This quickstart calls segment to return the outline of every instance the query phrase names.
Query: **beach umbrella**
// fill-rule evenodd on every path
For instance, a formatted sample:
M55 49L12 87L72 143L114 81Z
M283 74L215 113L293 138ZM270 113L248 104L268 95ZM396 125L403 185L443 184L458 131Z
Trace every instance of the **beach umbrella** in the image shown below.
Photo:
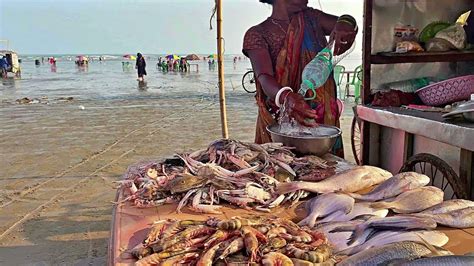
M191 54L186 56L186 60L190 60L191 61L196 60L200 60L199 56L198 56L195 54Z
M167 55L166 58L166 59L171 60L176 60L180 58L180 57L174 54L169 54L171 55Z
M123 56L124 59L135 60L136 60L136 56L128 54L127 54Z

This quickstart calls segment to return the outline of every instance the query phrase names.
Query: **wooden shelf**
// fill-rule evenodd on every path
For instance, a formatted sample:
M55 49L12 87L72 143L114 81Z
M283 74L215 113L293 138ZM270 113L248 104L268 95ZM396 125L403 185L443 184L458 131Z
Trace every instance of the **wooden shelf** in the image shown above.
M379 53L375 55L371 55L370 60L370 64L387 64L410 63L440 62L472 61L474 61L474 51L460 51L438 52L421 52L401 54L394 53L388 52Z

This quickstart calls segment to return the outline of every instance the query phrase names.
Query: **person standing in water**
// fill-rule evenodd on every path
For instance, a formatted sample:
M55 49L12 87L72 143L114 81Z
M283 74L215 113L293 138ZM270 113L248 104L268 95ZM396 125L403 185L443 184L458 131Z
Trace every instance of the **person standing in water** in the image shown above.
M142 55L141 53L137 53L136 66L136 67L138 74L138 81L143 82L144 80L144 76L147 75L146 70L146 64L145 59Z
M280 117L280 107L284 104L285 110L289 116L305 126L314 126L322 124L340 127L339 118L341 114L337 104L335 82L332 76L318 90L315 100L305 101L304 96L298 93L302 80L302 72L307 64L328 44L326 36L335 41L336 54L341 54L350 48L354 42L358 29L355 19L351 15L334 16L308 6L308 0L259 0L259 2L270 4L272 8L272 15L261 23L250 28L245 35L243 45L243 53L250 59L255 74L257 91L256 96L259 112L257 122L255 143L262 143L271 142L271 136L266 130L266 126L275 123ZM343 157L342 138L338 138L333 150L334 154Z

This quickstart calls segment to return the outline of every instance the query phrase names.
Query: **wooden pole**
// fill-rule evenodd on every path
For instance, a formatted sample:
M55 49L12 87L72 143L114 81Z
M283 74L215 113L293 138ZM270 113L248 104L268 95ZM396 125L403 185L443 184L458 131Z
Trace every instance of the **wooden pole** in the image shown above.
M217 41L218 63L218 80L219 92L220 106L221 118L222 138L228 138L227 116L226 109L224 78L223 53L223 48L222 25L222 0L216 0L217 16Z

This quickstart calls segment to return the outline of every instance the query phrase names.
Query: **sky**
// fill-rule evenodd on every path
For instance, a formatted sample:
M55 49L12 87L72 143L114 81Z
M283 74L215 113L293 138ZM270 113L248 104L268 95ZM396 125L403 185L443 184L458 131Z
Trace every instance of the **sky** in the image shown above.
M170 53L183 54L194 53L201 54L216 53L216 20L212 22L214 30L209 30L209 20L215 0L0 0L0 39L9 39L10 48L21 54L121 54L141 52L145 54L166 54ZM223 0L223 25L226 54L240 54L244 35L247 29L265 20L271 14L271 7L256 0ZM362 25L362 0L309 0L309 5L319 9L321 4L323 11L334 15L351 14L358 20L359 25ZM361 30L357 42L356 53L360 54L361 46Z

